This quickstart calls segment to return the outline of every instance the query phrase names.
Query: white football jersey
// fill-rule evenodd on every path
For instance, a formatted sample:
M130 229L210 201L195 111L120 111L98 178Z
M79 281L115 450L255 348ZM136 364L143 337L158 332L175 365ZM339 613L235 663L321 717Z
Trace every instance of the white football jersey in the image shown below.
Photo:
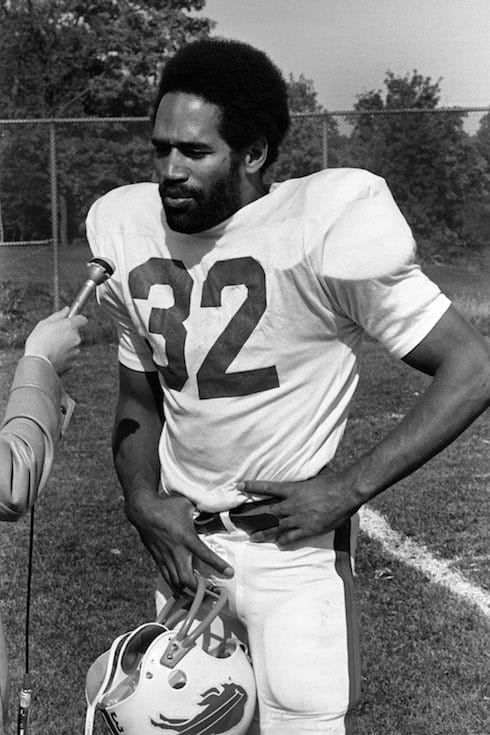
M116 265L115 275L98 289L99 302L115 319L119 332L119 361L136 371L158 371L164 395L165 423L160 442L162 488L186 494L201 510L225 510L244 500L233 484L244 479L301 480L314 476L334 455L345 428L349 406L358 381L358 362L364 332L376 338L396 357L404 357L426 336L449 306L449 301L413 262L415 249L411 232L383 180L364 170L333 169L275 185L269 192L212 229L191 236L170 231L155 183L124 186L107 193L92 206L87 219L88 240L94 255L109 257Z

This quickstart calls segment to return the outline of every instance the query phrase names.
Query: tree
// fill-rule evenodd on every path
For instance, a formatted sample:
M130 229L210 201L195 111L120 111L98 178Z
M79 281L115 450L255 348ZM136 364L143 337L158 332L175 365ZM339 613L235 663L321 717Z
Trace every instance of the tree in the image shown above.
M478 145L481 146L482 150L486 156L490 157L490 113L486 113L481 119L479 123L479 127L476 136Z
M293 117L291 127L281 148L280 154L269 175L273 179L279 181L287 178L303 176L323 168L323 119L319 117ZM288 102L291 113L322 113L326 112L317 101L317 94L314 88L313 81L306 79L302 74L296 81L291 74L288 81ZM334 152L330 158L329 165L335 165L335 142L338 137L338 129L335 119L327 116L327 139Z
M480 197L469 206L466 212L468 227L471 227L481 241L486 243L487 252L488 252L490 239L490 113L487 113L480 121L479 127L473 141L475 148L476 155L480 163Z
M482 163L463 125L465 115L461 111L437 112L440 99L440 80L435 82L415 71L401 78L388 71L385 80L385 91L378 90L359 95L355 107L357 111L367 113L351 118L353 128L349 148L343 163L366 168L385 177L407 219L421 240L437 239L451 241L467 239L465 211L478 194ZM412 110L403 114L389 111ZM369 114L373 109L385 114Z
M182 44L207 36L214 25L213 21L189 13L204 8L205 0L31 0L0 0L0 105L4 117L22 117L147 116L150 110L160 70L166 59ZM147 180L151 177L148 149L149 130L122 125L88 125L57 127L57 154L60 201L67 203L72 235L80 234L87 208L96 197L115 186L132 181ZM0 183L0 196L3 206L5 235L8 240L50 238L48 150L45 127L8 126L2 137L2 179ZM27 198L26 192L36 191L36 196Z
M3 0L0 6L0 50L2 61L0 76L0 101L5 115L41 117L82 114L103 116L146 115L154 92L159 69L169 55L185 42L207 36L214 25L209 19L192 16L188 11L203 9L206 0L64 0Z

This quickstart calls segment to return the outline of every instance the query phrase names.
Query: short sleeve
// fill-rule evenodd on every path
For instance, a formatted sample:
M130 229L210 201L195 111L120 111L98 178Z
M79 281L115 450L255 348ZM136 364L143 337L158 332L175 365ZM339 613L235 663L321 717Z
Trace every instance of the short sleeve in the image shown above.
M108 281L97 288L97 300L103 309L116 325L118 340L118 360L125 366L133 370L147 372L152 372L157 370L152 357L152 352L144 337L139 334L123 301L118 294L117 284Z
M416 248L411 230L383 179L368 172L357 172L347 180L342 203L335 219L326 226L315 253L316 265L322 275L329 277L347 280L354 280L378 278L397 271L403 264L414 260Z
M365 332L380 342L395 356L401 358L405 356L423 340L447 310L451 302L429 278L423 273L417 264L403 266L397 273L378 279L356 282L337 281L330 284L331 296L341 314L348 317L363 328Z
M103 200L98 200L90 209L87 217L86 226L87 237L93 256L110 257L117 266L112 277L97 288L97 301L116 326L118 338L118 359L125 366L136 371L153 372L157 369L152 358L152 352L143 334L139 333L126 304L124 294L123 280L126 276L126 268L120 252L110 236L106 234L100 234L97 225L99 203Z

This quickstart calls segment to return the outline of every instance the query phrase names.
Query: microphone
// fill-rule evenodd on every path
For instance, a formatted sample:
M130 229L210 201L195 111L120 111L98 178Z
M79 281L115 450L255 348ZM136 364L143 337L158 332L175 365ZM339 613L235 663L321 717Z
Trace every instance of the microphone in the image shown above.
M115 265L109 259L96 257L91 260L87 263L88 273L88 277L76 296L69 310L68 317L74 316L82 310L90 296L95 291L96 287L110 278L113 274L115 270Z
M32 689L30 675L25 672L20 694L18 711L17 734L20 735L26 735L28 730L29 713L31 702Z

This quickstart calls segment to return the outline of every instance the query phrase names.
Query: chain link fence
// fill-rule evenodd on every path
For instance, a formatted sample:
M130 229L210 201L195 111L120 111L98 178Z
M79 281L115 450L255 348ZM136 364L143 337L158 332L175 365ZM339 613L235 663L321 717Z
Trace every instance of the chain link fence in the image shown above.
M292 126L281 155L269 175L271 179L282 180L291 176L302 176L331 166L348 166L366 168L385 177L417 236L439 221L443 232L462 227L464 219L482 219L484 228L488 226L490 211L487 204L490 190L490 107L473 108L349 111L323 113L293 114ZM54 305L58 306L60 262L67 258L71 247L84 241L84 220L90 204L103 193L119 185L151 180L153 171L149 121L144 118L67 118L50 119L0 120L0 269L7 260L4 248L15 248L15 258L29 258L42 251L44 260L51 258ZM427 199L425 210L420 204Z

